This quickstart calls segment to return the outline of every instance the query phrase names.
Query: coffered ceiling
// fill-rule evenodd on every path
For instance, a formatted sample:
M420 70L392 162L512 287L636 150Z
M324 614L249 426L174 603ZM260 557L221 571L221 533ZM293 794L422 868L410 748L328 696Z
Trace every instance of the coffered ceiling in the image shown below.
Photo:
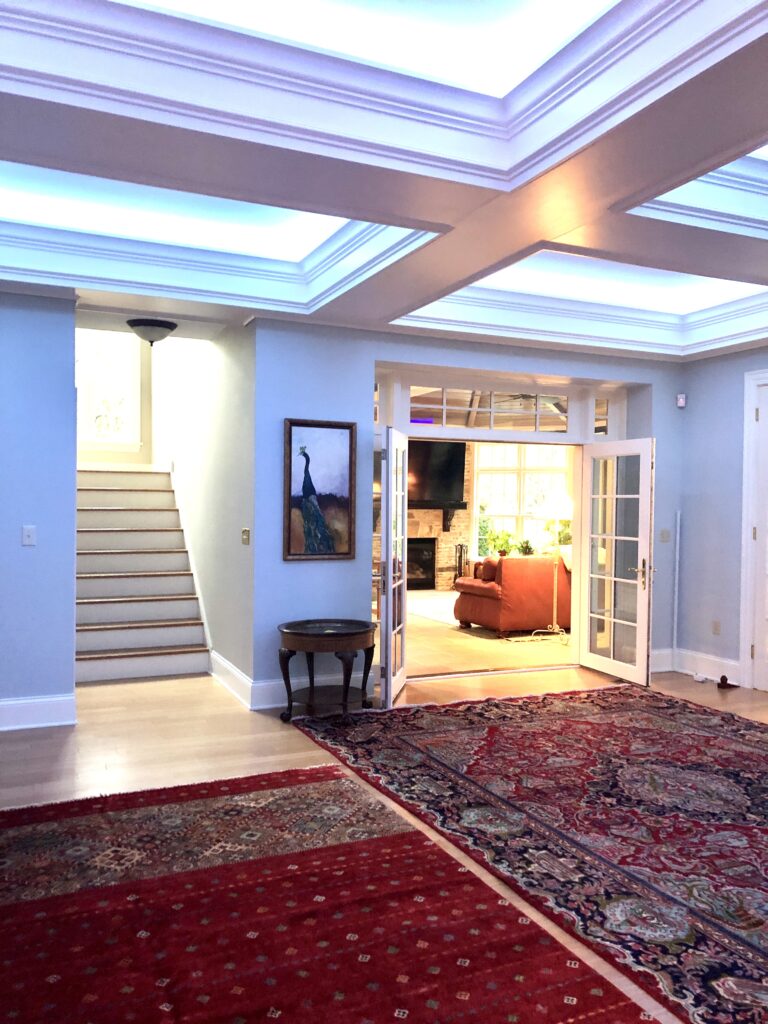
M381 0L291 0L277 6L221 0L210 23L210 4L183 0L154 4L101 0L0 0L4 62L0 71L0 277L8 281L77 288L82 310L109 319L110 311L170 313L223 324L262 315L308 319L328 324L482 340L610 350L680 358L762 343L768 334L768 4L733 0L626 0L575 4L554 0L480 0L476 3Z

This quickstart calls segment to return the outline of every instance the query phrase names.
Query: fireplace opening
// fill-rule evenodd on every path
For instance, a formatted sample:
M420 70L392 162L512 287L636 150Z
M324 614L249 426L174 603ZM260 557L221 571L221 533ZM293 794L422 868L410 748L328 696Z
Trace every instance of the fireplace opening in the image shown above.
M407 589L435 589L436 583L436 538L407 538Z

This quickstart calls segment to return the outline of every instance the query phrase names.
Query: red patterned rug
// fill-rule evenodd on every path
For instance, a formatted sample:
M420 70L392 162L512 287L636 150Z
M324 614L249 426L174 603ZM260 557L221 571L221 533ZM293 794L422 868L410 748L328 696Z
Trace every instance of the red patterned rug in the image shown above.
M373 796L333 766L0 813L0 1020L31 1024L155 1024L249 1024L253 1022L367 1024L393 1021L573 1024L627 1024L651 1018Z
M299 727L362 775L456 842L559 922L616 960L618 967L695 1024L767 1024L768 1013L768 727L628 686L598 691L364 712L345 724L340 718L299 721Z

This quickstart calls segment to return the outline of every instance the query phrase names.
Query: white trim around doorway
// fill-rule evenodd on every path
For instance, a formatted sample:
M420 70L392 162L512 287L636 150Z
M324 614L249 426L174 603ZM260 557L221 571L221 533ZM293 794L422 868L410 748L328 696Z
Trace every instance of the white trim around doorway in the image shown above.
M752 534L753 526L758 520L756 477L757 433L755 416L758 400L758 389L762 386L768 386L768 370L745 372L742 489L741 585L740 590L740 627L739 662L741 685L747 688L754 688L754 663L751 657L752 632L755 610L755 567L753 555L755 541Z

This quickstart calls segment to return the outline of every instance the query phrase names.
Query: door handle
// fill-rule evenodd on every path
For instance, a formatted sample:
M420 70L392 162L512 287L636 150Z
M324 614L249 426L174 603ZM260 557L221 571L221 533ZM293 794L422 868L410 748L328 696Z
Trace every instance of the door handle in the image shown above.
M641 563L641 567L628 567L628 571L633 571L637 573L643 590L647 590L647 576L648 570L647 565L647 561L644 557Z

